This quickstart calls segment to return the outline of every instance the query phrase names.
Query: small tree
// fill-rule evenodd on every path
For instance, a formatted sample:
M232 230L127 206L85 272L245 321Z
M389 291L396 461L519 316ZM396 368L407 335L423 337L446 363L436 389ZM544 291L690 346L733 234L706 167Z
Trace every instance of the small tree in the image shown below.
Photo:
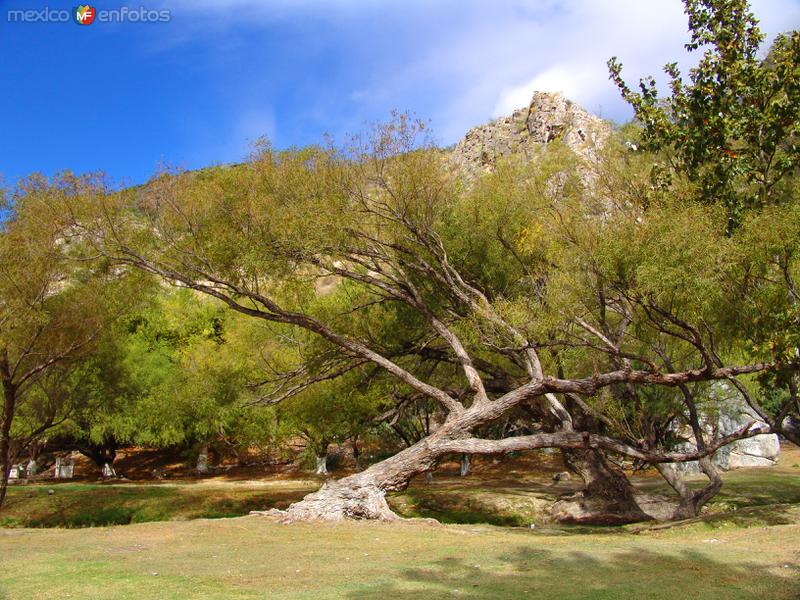
M318 384L278 405L278 417L286 436L301 435L307 442L307 451L313 454L317 474L323 475L328 473L327 459L329 446L334 443L339 444L358 439L374 427L381 407L386 401L379 390L371 389L362 382L369 381L364 370L355 370L340 378Z
M687 177L696 187L697 196L704 202L722 204L727 210L729 232L741 223L743 210L784 201L791 192L785 178L796 172L800 158L800 69L800 32L779 35L765 59L759 55L764 36L746 0L684 0L692 40L685 45L688 51L704 51L698 65L690 71L688 83L683 80L676 63L667 64L664 69L670 79L671 96L660 98L655 80L651 76L640 81L638 92L632 90L622 77L622 64L614 57L608 63L611 76L642 126L642 148L663 153L664 161L653 173L658 176L674 174Z
M137 385L135 404L120 415L121 422L132 423L135 430L129 441L152 446L183 446L197 454L198 472L206 472L209 447L216 444L243 460L248 445L268 442L274 434L273 418L269 410L255 405L256 396L251 389L258 376L259 353L252 351L262 343L252 330L251 323L225 311L213 300L186 289L161 289L146 309L129 316L125 363L129 378Z

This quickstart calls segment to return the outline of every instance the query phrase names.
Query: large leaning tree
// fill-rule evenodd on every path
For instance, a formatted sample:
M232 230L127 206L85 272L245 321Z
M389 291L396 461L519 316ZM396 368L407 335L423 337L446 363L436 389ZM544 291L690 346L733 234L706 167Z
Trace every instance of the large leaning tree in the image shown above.
M330 376L370 364L391 378L399 395L415 394L436 402L446 416L440 427L411 446L357 474L331 482L288 509L287 519L395 519L384 494L401 488L449 454L493 454L553 447L583 452L602 451L649 464L696 460L739 438L765 432L750 425L681 453L645 439L600 434L583 424L613 410L620 389L651 390L733 378L776 369L777 357L753 357L730 325L730 316L753 306L770 313L784 306L749 281L739 268L743 254L754 259L743 238L725 236L726 211L704 205L678 190L637 201L634 193L617 202L584 187L565 151L556 148L532 169L506 168L467 192L440 152L427 144L421 127L402 117L344 151L316 148L287 152L263 151L243 166L159 177L141 188L111 195L99 187L63 212L76 232L117 265L143 270L216 299L245 316L312 333L338 360ZM522 407L530 408L533 434L508 437L479 436L474 433ZM372 324L383 315L407 323L415 335L376 339ZM430 372L419 359L430 347L458 370L458 379ZM335 304L314 285L322 278L334 282ZM689 399L678 397L691 414Z

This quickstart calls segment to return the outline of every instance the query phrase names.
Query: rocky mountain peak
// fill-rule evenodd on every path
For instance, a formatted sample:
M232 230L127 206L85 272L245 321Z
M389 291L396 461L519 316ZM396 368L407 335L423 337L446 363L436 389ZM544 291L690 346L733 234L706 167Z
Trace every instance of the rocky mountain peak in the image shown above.
M532 159L541 147L555 140L561 140L582 158L592 159L596 157L596 152L610 133L611 125L565 97L563 93L535 92L528 106L514 111L510 116L503 116L469 130L463 139L457 144L452 153L452 161L471 179L483 173L492 170L500 158L513 155L521 156L524 160Z

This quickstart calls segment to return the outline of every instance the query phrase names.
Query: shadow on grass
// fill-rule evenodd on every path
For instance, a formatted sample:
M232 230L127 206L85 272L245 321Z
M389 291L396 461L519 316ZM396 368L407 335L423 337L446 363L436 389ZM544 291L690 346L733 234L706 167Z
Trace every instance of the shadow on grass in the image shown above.
M723 512L704 515L697 518L671 522L659 523L641 523L629 525L623 528L626 532L637 534L642 532L668 529L691 528L715 529L733 526L743 528L796 524L800 522L800 506L796 505L783 504L779 505L754 506Z
M433 518L443 523L456 524L488 524L500 526L526 526L536 519L529 514L521 514L517 512L499 509L495 506L467 493L456 494L451 491L446 493L424 492L417 490L406 490L401 496L389 497L389 504L400 515L407 518Z
M94 486L91 490L76 486L75 490L60 486L53 495L48 495L44 488L38 488L33 496L29 497L18 494L4 506L0 521L0 527L21 527L42 528L57 527L74 528L117 525L157 521L236 517L248 514L252 510L262 510L270 508L285 508L305 495L306 491L234 492L184 489L155 486L126 486L110 487Z
M409 569L399 574L398 580L352 593L348 597L355 599L382 597L394 600L448 597L466 598L474 600L505 598L536 598L586 600L604 600L645 599L682 600L689 598L702 598L706 600L761 599L797 599L800 592L800 564L788 565L785 575L762 565L743 562L735 564L720 562L704 553L689 551L679 556L642 550L622 552L598 557L586 552L578 551L556 554L545 549L518 548L492 565L469 564L458 558L446 558L427 568Z
M797 505L784 505L753 506L723 513L707 515L703 518L703 522L713 528L728 525L734 525L740 527L786 525L800 522L800 511Z
M541 524L548 521L547 508L548 500L555 501L559 495L579 486L575 481L559 486L539 481L485 481L472 478L449 478L430 485L417 484L400 493L389 496L389 503L398 514L407 517L434 518L445 523L474 524L483 523L501 526L527 526L532 523ZM720 494L711 502L710 509L719 514L701 519L709 524L734 524L744 526L782 524L800 522L800 514L787 515L786 506L800 504L800 476L762 469L753 471L733 471L725 474L725 483ZM676 497L661 478L635 478L636 487L643 492L677 501ZM692 480L690 486L704 485L702 480Z
M734 473L726 481L716 501L728 504L737 508L770 504L793 503L800 503L800 477L783 473L767 473L760 474L744 474Z

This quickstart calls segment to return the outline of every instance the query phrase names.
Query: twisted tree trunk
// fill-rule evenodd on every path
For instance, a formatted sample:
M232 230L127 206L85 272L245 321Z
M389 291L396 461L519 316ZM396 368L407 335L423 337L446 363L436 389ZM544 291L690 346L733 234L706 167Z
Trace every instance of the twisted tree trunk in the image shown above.
M646 520L650 518L639 506L635 498L633 487L623 470L609 460L605 452L597 449L580 449L576 450L562 449L562 455L566 468L584 481L584 488L577 494L570 498L559 501L552 507L551 514L558 521L566 523L599 524L621 524ZM602 432L603 423L591 413L587 409L575 396L567 395L566 401L572 415L571 425L583 431Z
M672 520L682 520L697 517L705 504L715 496L722 487L723 483L719 471L712 461L712 457L705 457L698 460L701 471L708 477L709 481L704 487L698 490L692 490L672 465L662 464L657 464L656 467L662 476L679 496L680 500L672 516Z
M584 489L573 497L558 502L553 506L552 515L558 522L589 524L623 524L651 519L639 506L635 498L633 486L623 471L609 460L603 452L596 449L563 450L564 461L568 469L582 478L584 482Z
M399 453L356 474L337 480L328 482L315 492L289 507L286 511L269 511L286 521L364 519L393 520L399 518L389 508L385 497L388 492L404 490L414 476L430 470L446 455L456 453L479 454L498 454L552 447L589 452L586 463L581 468L586 469L586 477L592 481L590 496L602 499L621 511L626 517L612 522L628 522L650 518L635 505L629 483L619 469L605 459L601 451L617 452L649 462L669 462L694 460L711 453L723 445L745 436L745 431L718 440L704 450L688 453L660 454L650 453L604 436L582 432L541 433L495 440L470 437L470 431L485 422L497 408L491 405L465 411L447 421L434 433ZM620 497L633 503L619 502Z
M397 454L368 468L362 472L336 480L325 483L318 491L308 495L301 501L291 505L281 516L286 521L324 520L331 521L350 519L395 520L399 518L389 507L385 497L387 492L404 490L413 476L425 471L434 465L439 455L431 445L432 440L427 439L401 451Z
M703 506L718 493L722 486L722 480L717 469L712 460L713 452L700 458L698 462L700 469L709 478L709 483L700 490L694 491L690 489L675 468L668 465L657 464L656 467L667 482L678 494L680 498L679 504L672 516L672 520L679 520L698 516ZM695 445L699 449L706 449L706 442L703 429L701 424L694 394L684 383L678 386L684 397L685 404L688 410L689 424L692 430ZM746 390L742 394L746 401L748 396ZM743 387L739 384L735 387Z
M470 431L496 417L502 406L494 404L482 404L450 415L443 425L426 437L407 448L359 473L326 483L318 491L308 495L301 501L291 505L286 511L269 511L281 516L284 521L363 519L394 520L399 518L389 507L385 497L386 493L405 489L414 476L431 471L444 455L458 452L471 453L470 446L477 441L486 447L476 451L486 453L497 453L511 451L502 445L503 440L476 440L469 437Z

